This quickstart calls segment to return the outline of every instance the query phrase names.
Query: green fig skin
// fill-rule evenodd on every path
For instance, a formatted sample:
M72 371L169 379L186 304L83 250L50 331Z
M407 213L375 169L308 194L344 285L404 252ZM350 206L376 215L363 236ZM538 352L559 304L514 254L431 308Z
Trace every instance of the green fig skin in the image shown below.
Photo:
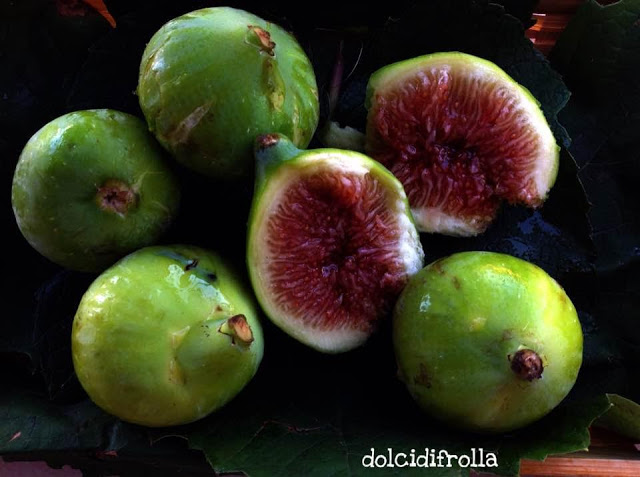
M225 262L214 253L194 246L175 245L147 247L127 256L98 277L84 295L74 319L72 331L72 353L75 370L82 385L93 401L106 411L126 421L152 427L176 425L195 421L218 409L235 397L256 373L263 355L263 335L252 296ZM234 322L243 325L239 330L233 327Z
M164 152L147 130L143 120L118 111L104 109L72 112L51 121L34 134L23 149L14 174L12 189L12 204L17 223L23 235L36 250L52 261L64 267L80 271L99 272L135 249L154 243L170 224L178 212L180 193L178 183L165 161Z
M140 104L149 126L160 142L177 160L193 170L218 179L231 180L248 176L253 172L253 142L258 135L278 132L289 136L298 147L307 147L317 126L319 115L318 92L313 68L304 51L293 36L278 26L245 11L228 7L213 7L195 11L174 19L163 26L151 39L144 52L140 67L138 93Z
M412 277L396 304L393 317L393 340L400 377L417 403L429 414L455 427L486 433L504 432L523 427L541 418L558 405L574 386L582 361L583 336L575 308L563 289L539 267L515 257L491 252L462 252L434 262ZM516 360L527 355L538 360L538 366L529 366L530 374L523 373Z

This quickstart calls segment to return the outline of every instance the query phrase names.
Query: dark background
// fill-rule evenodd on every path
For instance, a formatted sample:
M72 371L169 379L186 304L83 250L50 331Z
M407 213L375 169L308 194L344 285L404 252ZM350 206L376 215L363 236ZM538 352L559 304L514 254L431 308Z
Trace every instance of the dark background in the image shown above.
M472 239L422 236L428 262L455 251L476 249L500 251L523 257L543 267L563 285L578 308L585 333L585 364L576 394L616 392L639 400L640 394L638 375L640 336L639 315L640 265L639 202L635 191L640 174L637 133L619 136L605 152L608 158L593 175L583 175L584 165L592 159L594 133L579 121L598 116L586 76L564 69L561 60L551 64L563 73L563 79L551 70L543 57L531 49L511 47L505 38L521 35L536 2L504 2L509 11L522 20L522 24L504 20L502 12L486 7L487 2L436 2L425 8L430 15L411 15L412 1L396 1L381 8L326 0L311 13L309 4L291 5L281 2L234 2L234 6L247 9L294 32L314 63L321 95L321 125L331 115L342 123L362 128L365 111L361 105L368 73L395 58L444 49L467 51L491 58L538 95L559 143L569 146L570 142L562 127L552 122L572 91L573 97L559 118L574 139L570 147L563 149L559 179L547 204L539 211L507 206L487 233ZM25 392L59 406L74 405L87 399L73 375L69 348L70 325L80 297L95 275L67 272L38 255L22 237L16 225L10 203L11 179L22 147L41 126L64 113L80 109L113 108L142 117L135 93L140 57L148 39L166 21L188 11L213 5L204 1L106 1L118 26L114 29L97 13L80 1L0 0L0 139L2 210L5 235L3 309L0 319L0 369L4 390ZM267 352L262 369L278 370L276 383L286 389L295 375L296 387L326 400L324 385L352 390L351 374L358 373L360 390L335 399L348 406L359 405L356 398L382 375L394 376L392 352L386 339L387 322L365 348L345 356L323 356L302 347L266 323ZM217 250L243 269L246 216L251 196L251 184L215 183L174 166L184 186L181 216L162 242L187 242ZM338 106L329 108L328 84L340 40L344 45L345 64L354 66L353 74L345 81ZM376 398L406 405L410 417L414 409L395 380L386 381ZM260 389L274 373L265 372L253 389ZM316 137L313 147L323 144Z

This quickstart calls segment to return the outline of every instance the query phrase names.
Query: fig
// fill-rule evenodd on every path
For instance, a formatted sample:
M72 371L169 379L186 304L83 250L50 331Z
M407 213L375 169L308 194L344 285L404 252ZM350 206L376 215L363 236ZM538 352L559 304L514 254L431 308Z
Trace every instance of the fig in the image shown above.
M263 355L263 336L252 297L234 271L216 253L193 246L176 245L147 247L130 254L102 273L91 285L82 298L75 316L72 329L72 356L77 377L91 399L101 408L125 421L152 427L182 424L197 420L218 409L237 395L256 373Z
M247 259L252 284L258 300L268 317L283 330L301 342L317 350L328 353L344 352L363 344L375 329L377 322L390 312L397 297L409 278L422 267L424 255L402 186L382 165L357 152L334 149L298 150L287 138L277 134L261 135L256 141L256 183L249 223Z
M154 34L144 52L140 66L138 92L141 107L150 129L162 144L181 163L199 172L215 178L229 180L244 177L253 171L253 142L259 134L277 132L288 135L299 148L307 146L317 126L319 114L318 92L313 68L303 49L294 37L277 25L245 11L228 7L212 7L191 12L170 21Z
M459 253L433 262L411 278L396 304L393 316L393 343L400 377L419 406L430 415L456 427L487 433L505 432L523 427L543 417L561 402L574 386L582 361L583 336L575 308L566 293L554 279L534 264L505 254L472 251Z
M99 272L134 250L156 242L177 214L180 193L177 181L165 162L164 152L147 130L144 120L115 110L99 109L72 112L52 120L33 135L24 147L14 173L12 189L12 204L18 227L28 242L40 253L55 263L74 270Z
M541 206L555 181L558 167L559 149L536 99L495 64L471 55L454 52L443 52L410 59L383 67L371 76L367 88L366 106L368 110L365 152L388 167L404 186L419 230L458 236L472 236L483 232L494 219L502 201L534 207Z

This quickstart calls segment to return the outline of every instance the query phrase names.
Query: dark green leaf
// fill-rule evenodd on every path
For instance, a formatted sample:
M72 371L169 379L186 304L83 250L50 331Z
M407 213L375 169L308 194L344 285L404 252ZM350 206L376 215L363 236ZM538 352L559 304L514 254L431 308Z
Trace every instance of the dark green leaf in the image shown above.
M525 28L528 28L534 24L533 13L540 2L537 0L495 0L492 2L502 5L507 13L519 19Z
M392 350L379 335L372 345L376 351L361 350L348 357L332 357L318 356L285 342L275 343L284 353L278 357L271 357L257 378L240 397L219 413L179 432L189 438L191 447L202 449L216 471L243 471L253 477L295 474L344 476L371 475L422 475L425 469L388 467L375 470L362 465L365 455L388 455L388 451L421 454L427 448L437 453L441 450L458 455L471 455L473 448L496 453L499 468L483 469L505 475L516 475L522 458L544 459L547 455L585 449L589 443L588 425L610 406L605 397L574 397L573 402L564 404L538 423L510 434L494 436L471 434L453 430L424 416L410 398L401 383L393 377ZM450 468L429 469L437 475L468 475L468 469L454 465ZM297 356L293 364L288 356Z
M77 399L82 394L74 375L71 360L71 326L78 304L84 292L95 277L94 275L62 271L47 280L29 297L13 303L17 309L15 319L0 321L2 333L0 340L0 367L3 363L3 352L21 353L29 357L29 361L14 360L13 363L26 367L38 383L42 384L44 392L50 399L59 400ZM14 368L12 375L18 376Z
M122 432L123 424L115 418L104 413L89 401L84 401L77 404L64 406L48 403L44 400L9 387L0 393L0 453L40 450L103 449L118 449L126 444L126 434Z
M569 405L561 406L543 420L526 429L519 435L508 441L501 443L502 454L511 457L510 462L517 462L516 458L524 458L538 460L544 460L549 454L566 453L587 449L590 442L588 428L594 420L608 410L611 405L606 397L602 395L591 399L578 400ZM507 470L514 475L517 468L513 466Z
M594 424L598 426L603 427L616 432L621 435L626 436L637 441L640 441L640 405L630 400L618 395L608 393L607 397L613 406L603 415L597 419Z
M551 56L554 66L561 71L574 93L567 107L561 114L561 118L573 138L571 151L579 167L579 175L586 190L591 207L589 214L597 257L595 262L598 273L594 295L594 315L602 331L612 338L629 371L637 370L640 359L640 336L637 331L637 311L640 306L638 291L640 283L640 202L635 200L640 171L640 93L640 8L639 0L624 0L605 7L594 1L585 2L560 38ZM640 389L635 380L629 379L624 393L637 399L640 395ZM609 379L617 374L603 371L598 376Z
M597 268L610 270L640 257L640 202L633 199L640 177L640 81L640 0L626 0L604 7L591 0L582 6L559 40L551 55L554 66L563 73L574 94L568 107L560 114L573 139L571 150L580 169L580 176L592 205L590 219L593 226L593 239L598 251Z

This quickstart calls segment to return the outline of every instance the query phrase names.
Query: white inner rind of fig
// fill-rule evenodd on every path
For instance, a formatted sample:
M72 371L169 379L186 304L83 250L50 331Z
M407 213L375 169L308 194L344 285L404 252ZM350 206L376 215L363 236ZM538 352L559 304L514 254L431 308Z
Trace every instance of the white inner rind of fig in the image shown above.
M303 343L325 352L339 352L349 350L363 343L373 331L378 320L387 314L410 276L422 268L423 254L415 226L409 218L405 195L400 187L393 187L388 180L380 181L366 164L351 157L328 153L311 155L281 167L268 182L268 187L260 200L268 205L252 227L249 263L257 295L265 310L275 323Z
M557 147L552 133L534 98L496 66L486 61L460 54L436 54L421 61L417 59L389 67L372 78L367 137L367 152L388 167L404 185L419 230L457 235L472 235L484 230L493 219L502 200L534 207L541 205L554 181L557 170Z

